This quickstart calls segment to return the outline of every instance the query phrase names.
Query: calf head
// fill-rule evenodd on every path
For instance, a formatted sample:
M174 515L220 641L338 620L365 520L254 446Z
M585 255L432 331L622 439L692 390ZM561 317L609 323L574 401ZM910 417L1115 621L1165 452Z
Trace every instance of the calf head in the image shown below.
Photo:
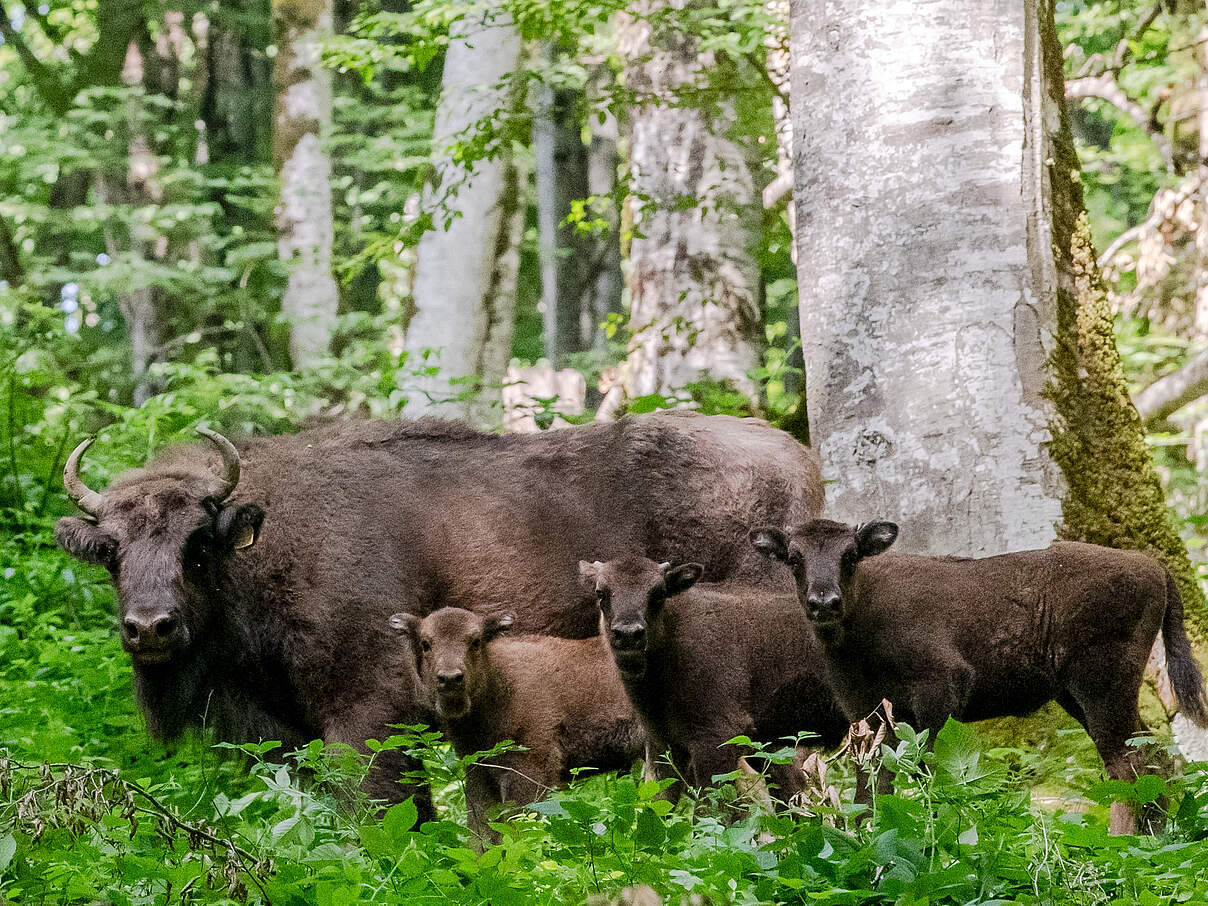
M445 607L422 619L408 613L396 613L390 619L390 626L407 637L412 645L418 674L429 692L433 694L439 715L446 719L457 719L465 716L490 685L490 665L486 648L489 642L514 622L513 614L484 617L462 608Z
M657 564L645 558L635 557L609 561L605 563L580 561L579 568L581 582L596 595L601 614L601 626L622 676L639 677L645 673L647 647L652 637L658 637L665 600L688 589L700 579L705 569L700 564L690 563L672 567L669 563Z
M203 428L197 431L214 445L223 464L219 474L213 474L192 450L193 462L182 460L180 465L126 476L101 494L86 487L78 475L79 462L92 440L84 440L68 458L64 472L64 487L84 516L60 518L55 527L56 540L67 552L84 561L107 567L118 592L121 641L136 666L165 665L194 646L214 617L218 601L217 584L224 561L256 543L265 513L256 504L225 505L239 480L240 458L234 446L223 436Z
M816 624L827 625L841 622L845 615L845 599L850 601L850 586L861 559L882 553L892 545L898 534L898 526L888 522L872 522L853 527L842 523L820 519L810 521L794 533L770 526L752 529L749 534L752 545L764 556L787 564L794 572L799 599L809 619Z

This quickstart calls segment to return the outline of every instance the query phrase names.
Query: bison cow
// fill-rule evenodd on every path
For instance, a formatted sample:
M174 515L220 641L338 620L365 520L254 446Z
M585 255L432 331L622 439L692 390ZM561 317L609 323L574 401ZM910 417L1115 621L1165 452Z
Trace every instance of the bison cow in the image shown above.
M827 747L840 743L850 725L827 685L820 649L791 592L736 584L695 585L705 571L699 564L660 565L644 557L632 556L604 562L580 562L580 575L599 602L602 635L607 638L625 689L646 730L653 774L661 779L678 775L694 787L708 787L715 775L734 771L739 757L750 754L748 748L724 744L739 734L768 744L809 731ZM777 797L786 802L800 788L799 773L787 765L773 765L770 770ZM683 787L674 785L668 794L676 800ZM669 752L670 764L661 757Z
M1203 679L1184 630L1182 602L1172 577L1160 563L1143 553L1063 541L1048 548L981 558L879 556L897 539L897 525L874 521L857 527L816 519L792 534L773 527L752 529L751 542L765 556L788 564L795 576L799 600L822 643L831 683L850 720L872 712L884 698L892 702L896 718L934 735L949 717L970 721L1009 715L1023 716L1054 699L1087 729L1113 779L1132 779L1139 765L1128 739L1142 729L1137 700L1145 666L1159 630L1163 634L1170 680L1183 713L1199 725L1208 725ZM1135 827L1135 815L1124 803L1112 807L1111 830L1124 833Z
M657 557L700 558L716 577L761 566L745 539L744 524L810 518L822 508L821 480L812 454L792 438L759 420L675 413L631 417L616 423L533 435L491 436L451 422L338 422L288 435L246 440L238 448L219 435L204 431L208 444L170 449L148 467L121 475L103 494L86 488L77 471L87 440L74 450L65 467L65 487L85 516L61 518L55 536L68 553L108 568L118 592L121 642L132 658L137 699L153 736L171 739L191 727L212 727L225 740L280 739L289 747L315 737L357 745L387 732L387 724L422 720L413 668L386 622L399 609L422 616L449 604L496 616L514 608L519 631L578 637L596 634L598 619L594 601L579 588L576 563L590 551L643 551ZM373 796L394 800L412 791L397 784L401 755L379 755L366 787Z
M499 842L487 823L492 809L506 803L525 805L544 797L553 788L572 779L574 769L624 770L643 754L645 735L622 687L607 646L599 636L586 639L566 639L548 636L498 636L514 622L511 615L483 617L460 608L443 608L423 619L404 612L392 616L390 625L405 636L427 694L432 698L441 728L459 757L465 758L509 740L523 747L469 765L466 774L467 815L471 831L483 842Z

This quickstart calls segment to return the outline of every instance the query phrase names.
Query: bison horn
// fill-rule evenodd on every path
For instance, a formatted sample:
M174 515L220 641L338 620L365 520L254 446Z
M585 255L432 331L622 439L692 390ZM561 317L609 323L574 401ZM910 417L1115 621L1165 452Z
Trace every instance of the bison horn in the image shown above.
M235 489L239 481L241 465L240 456L234 445L222 435L205 427L198 427L195 432L211 441L217 449L221 457L223 465L223 473L216 488L211 495L217 503L226 499Z
M102 495L88 488L79 477L78 470L79 462L85 452L94 441L95 437L89 437L80 443L69 456L64 467L63 482L67 495L90 520L95 522L99 517L99 513L102 503Z

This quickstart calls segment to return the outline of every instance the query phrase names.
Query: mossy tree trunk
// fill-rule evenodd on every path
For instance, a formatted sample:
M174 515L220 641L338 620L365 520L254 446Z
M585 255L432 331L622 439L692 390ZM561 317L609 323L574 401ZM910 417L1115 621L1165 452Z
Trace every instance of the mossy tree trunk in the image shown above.
M1179 581L1192 637L1204 651L1208 612L1166 502L1127 388L1085 218L1078 163L1065 111L1061 48L1056 37L1052 0L1002 0L974 7L954 2L857 5L831 0L792 0L792 98L799 281L811 432L834 484L829 494L833 515L850 520L898 518L906 547L920 552L973 555L1045 545L1056 536L1148 551L1161 558ZM1184 749L1203 754L1189 724L1176 717L1175 728Z

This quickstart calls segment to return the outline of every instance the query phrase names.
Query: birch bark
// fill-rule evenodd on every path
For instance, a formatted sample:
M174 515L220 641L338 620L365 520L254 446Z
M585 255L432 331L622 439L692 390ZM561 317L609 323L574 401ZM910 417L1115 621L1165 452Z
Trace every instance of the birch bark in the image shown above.
M331 271L334 228L331 182L331 163L322 145L322 132L331 125L332 77L320 64L321 42L332 30L331 0L273 0L272 11L277 53L274 64L274 160L280 184L280 200L276 213L280 257L291 269L281 309L289 324L291 356L295 367L312 366L328 352L338 307L338 290Z
M854 522L883 517L902 524L899 547L907 551L974 556L1047 545L1061 515L1062 476L1045 450L1052 410L1041 396L1056 318L1057 266L1051 249L1049 147L1061 120L1041 67L1036 0L1001 0L959 7L950 0L895 0L867 5L825 0L793 0L791 27L793 124L799 291L811 437L823 456L831 515Z
M683 0L637 0L622 20L619 37L626 85L638 98L628 128L633 238L629 249L627 281L630 295L630 340L625 369L625 391L631 398L654 394L673 397L689 383L705 378L727 381L752 398L757 390L748 375L759 361L759 273L751 252L759 206L747 149L730 134L734 121L733 100L708 96L709 104L693 103L692 92L707 87L708 72L725 62L699 49L691 37L660 24L666 11L685 6Z
M418 245L413 297L415 309L406 328L405 347L412 365L437 366L437 373L417 376L408 407L408 413L470 417L482 422L497 402L511 345L519 251L519 188L514 163L504 154L465 166L451 152L459 136L483 118L512 103L504 81L520 64L522 44L508 16L495 9L463 18L448 47L435 126L435 165L438 177L428 202L440 201L444 209L436 211L437 228L426 233ZM476 384L483 389L478 400L458 400L459 393Z

